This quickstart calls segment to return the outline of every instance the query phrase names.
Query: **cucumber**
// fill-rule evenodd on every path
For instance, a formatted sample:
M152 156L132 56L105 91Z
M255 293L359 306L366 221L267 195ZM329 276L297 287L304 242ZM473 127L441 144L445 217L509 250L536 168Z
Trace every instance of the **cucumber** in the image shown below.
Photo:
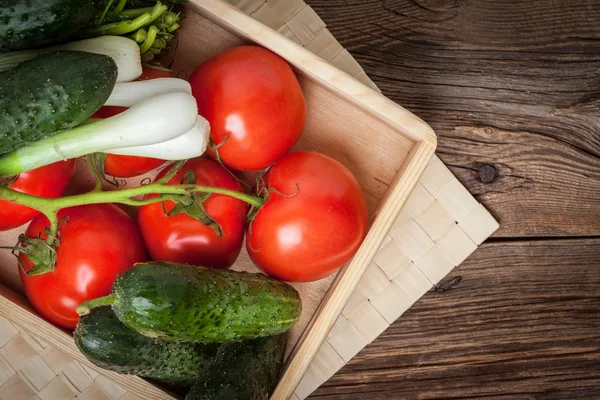
M112 58L100 54L72 51L60 51L41 55L32 60L24 62L14 69L0 73L0 155L19 148L59 131L73 128L87 119L103 105L112 93L117 77L117 67Z
M88 24L97 12L96 0L0 0L0 52L26 49L61 42Z
M185 400L268 400L275 389L282 370L286 346L286 334L277 336L257 339L240 343L240 345L225 354L223 360L217 362L209 369L204 374L192 387Z
M76 345L89 361L101 368L124 374L131 374L181 386L189 386L201 377L203 372L209 369L218 357L222 348L226 348L228 344L212 344L206 345L195 343L177 343L148 338L128 328L120 322L109 307L100 307L80 319L73 335Z
M114 282L111 295L85 303L77 311L83 313L96 306L111 304L119 320L129 327L146 336L177 341L220 342L238 341L276 335L286 332L297 320L301 313L301 301L298 292L287 284L263 275L225 270L217 270L165 262L140 263L120 275Z

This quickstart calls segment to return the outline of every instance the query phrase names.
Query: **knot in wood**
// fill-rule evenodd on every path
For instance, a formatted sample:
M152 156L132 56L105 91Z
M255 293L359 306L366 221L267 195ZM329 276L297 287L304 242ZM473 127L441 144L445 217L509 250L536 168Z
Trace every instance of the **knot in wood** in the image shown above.
M487 164L485 164L480 166L478 170L480 179L484 183L491 183L495 181L497 177L497 170L494 166Z

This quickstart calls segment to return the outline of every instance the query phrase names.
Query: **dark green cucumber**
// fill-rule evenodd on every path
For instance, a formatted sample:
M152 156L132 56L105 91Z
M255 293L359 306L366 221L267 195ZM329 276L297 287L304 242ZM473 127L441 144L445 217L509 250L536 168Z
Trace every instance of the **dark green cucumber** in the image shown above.
M286 334L277 336L252 340L241 343L235 348L225 354L223 360L217 362L209 369L204 374L193 386L185 400L268 400L275 389L282 370L286 346Z
M263 275L225 270L218 270L173 263L154 262L139 264L120 275L115 282L110 296L85 303L77 310L82 313L94 306L112 304L116 316L127 326L146 336L178 341L221 342L238 341L276 335L286 332L299 318L301 311L301 302L298 292L287 284Z
M74 33L87 25L92 19L97 11L96 0L0 0L0 52L38 47L63 41Z
M32 60L24 62L14 69L0 73L0 154L4 154L62 130L73 128L86 120L104 104L114 89L117 77L117 67L113 59L107 56L93 53L69 51L62 51L41 55Z
M81 318L74 333L74 339L77 346L86 357L93 363L102 368L124 374L130 374L153 379L167 383L189 387L192 383L201 377L202 373L208 370L228 344L209 344L168 342L143 336L123 325L114 314L110 307L102 307Z

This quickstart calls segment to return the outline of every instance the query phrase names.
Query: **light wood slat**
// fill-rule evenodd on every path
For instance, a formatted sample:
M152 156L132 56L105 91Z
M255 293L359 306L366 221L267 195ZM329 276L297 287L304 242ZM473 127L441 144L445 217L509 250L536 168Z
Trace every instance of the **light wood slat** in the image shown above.
M37 316L23 297L0 284L0 400L38 399L45 400L69 400L78 396L83 399L102 400L104 395L109 400L121 400L124 394L144 394L144 400L166 400L174 398L138 377L122 375L100 369L91 364L77 349L70 334L58 330L49 323Z
M359 286L349 298L340 318L334 325L325 343L297 388L295 395L299 399L304 399L333 374L332 366L341 367L342 353L347 359L359 350L360 345L368 343L398 318L428 290L440 281L469 255L498 228L498 224L485 208L474 199L438 157L433 157L401 214L394 223L390 233L390 240L383 244ZM294 8L295 16L279 27L271 21L267 24L367 85L376 88L374 84L348 51L344 49L327 30L323 22L310 7L306 6L297 13L296 8L302 8L299 1L279 0L277 6L287 3Z
M404 192L391 193L407 205L396 221L389 221L390 235L379 231L376 235L386 235L385 241L356 289L349 285L346 289L348 295L329 306L333 309L348 301L339 319L321 321L320 330L326 331L331 328L326 340L296 389L293 399L304 399L398 318L428 290L470 254L498 228L498 224L482 205L475 200L437 157L423 161L428 166L411 196ZM5 310L0 299L0 313L8 318L0 318L0 399L47 399L60 400L64 398L137 400L142 392L145 399L167 399L171 397L141 380L98 370L89 364L74 347L72 340L67 334L57 337L52 330L43 330L47 323L15 306L15 295L0 286L0 294L7 296L12 304ZM347 50L338 43L315 12L301 0L228 0L235 6L369 86L379 90ZM21 329L11 321L21 322L38 332L52 332L39 337ZM351 281L352 277L347 274L337 279ZM406 185L416 177L405 176ZM419 157L418 150L412 157Z
M325 23L320 19L316 13L310 6L307 6L286 23L300 41L302 45L306 45L312 41L316 37L318 33L326 27Z
M46 342L34 334L28 332L15 323L4 317L0 317L0 337L4 338L11 337L0 349L0 400L29 399L52 400L69 400L76 398L83 400L118 400L128 393L126 389L90 367L83 367L78 361L49 344L45 348L40 344Z

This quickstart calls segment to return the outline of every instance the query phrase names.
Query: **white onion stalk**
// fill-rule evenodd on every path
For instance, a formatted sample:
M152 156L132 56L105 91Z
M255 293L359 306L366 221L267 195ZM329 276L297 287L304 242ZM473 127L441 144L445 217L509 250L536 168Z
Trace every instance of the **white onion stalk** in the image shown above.
M198 110L196 101L193 96L183 93L168 93L142 101L124 112L113 117L88 124L84 124L72 129L61 132L27 146L18 149L4 155L0 159L0 177L11 176L59 161L78 157L97 152L106 152L115 148L142 146L166 142L181 136L192 129L197 123Z
M73 42L62 45L44 48L5 53L0 54L0 71L12 69L22 62L30 60L42 54L63 50L82 51L106 55L112 57L118 68L118 75L117 82L126 82L136 80L142 73L142 69L139 45L134 41L128 38L119 36L103 36L100 37Z
M161 143L152 144L143 146L116 148L105 152L110 154L145 157L157 158L170 161L184 160L201 156L206 150L209 142L210 132L210 126L207 120L198 115L196 125L192 129L183 135L174 139Z
M176 92L191 94L192 92L191 86L186 80L175 78L159 78L150 80L121 83L116 84L111 95L105 104L107 106L113 106L130 107L146 99L162 94Z

